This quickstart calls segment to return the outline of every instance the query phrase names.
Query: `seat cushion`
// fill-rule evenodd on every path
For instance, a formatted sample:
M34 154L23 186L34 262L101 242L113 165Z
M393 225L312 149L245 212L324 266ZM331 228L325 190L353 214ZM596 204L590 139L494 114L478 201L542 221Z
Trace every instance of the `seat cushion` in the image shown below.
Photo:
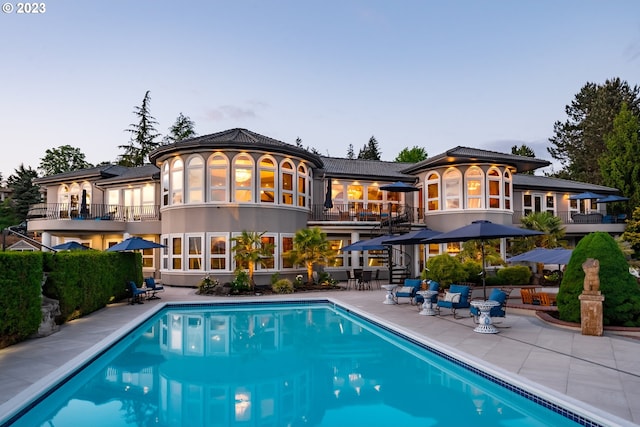
M401 287L396 290L396 294L411 294L414 292L415 288L411 286L405 286Z
M456 303L460 302L461 293L456 293L450 292L446 291L448 292L445 292L444 301L449 302Z
M491 293L490 294L488 299L494 301L498 302L503 305L506 300L506 296L507 296L505 292L499 289L493 289Z

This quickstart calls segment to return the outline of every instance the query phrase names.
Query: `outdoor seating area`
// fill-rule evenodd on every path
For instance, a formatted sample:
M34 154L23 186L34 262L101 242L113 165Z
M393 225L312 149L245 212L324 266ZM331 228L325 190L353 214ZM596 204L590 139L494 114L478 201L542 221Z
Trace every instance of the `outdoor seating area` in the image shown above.
M556 301L557 293L553 292L543 291L542 290L538 291L538 288L532 287L524 287L520 289L522 304L529 305L536 305L550 307L556 305Z
M345 289L365 290L380 289L381 285L380 280L380 269L373 270L355 269L349 269L346 274L347 278Z

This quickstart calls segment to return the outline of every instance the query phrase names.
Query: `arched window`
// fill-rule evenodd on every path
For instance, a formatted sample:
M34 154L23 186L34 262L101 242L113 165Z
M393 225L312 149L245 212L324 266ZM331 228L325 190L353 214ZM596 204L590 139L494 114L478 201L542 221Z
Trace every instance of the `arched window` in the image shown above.
M481 169L477 167L471 167L466 171L465 178L466 187L467 209L480 209L484 208L483 197L484 192L483 177L483 173Z
M462 185L461 178L461 174L459 170L451 168L446 171L443 176L444 196L445 197L444 202L446 210L461 209L461 191Z
M508 210L512 209L511 203L512 187L512 183L511 174L507 169L504 173L504 209Z
M215 153L210 158L208 162L209 190L209 201L214 202L223 202L228 201L228 160L226 156L220 153Z
M163 206L168 206L169 204L169 162L165 162L162 166L162 194Z
M173 163L171 169L171 180L170 184L171 192L171 205L179 204L183 204L183 185L184 165L182 159L176 159Z
M287 160L281 163L281 183L282 204L289 205L294 205L294 183L295 169L290 161Z
M187 203L200 203L204 202L204 160L199 156L193 156L188 160L187 167L187 180L186 184L187 194Z
M428 174L426 182L427 190L426 195L427 199L426 201L427 211L435 211L440 210L440 178L438 174L434 172Z
M268 157L264 157L259 160L260 193L260 203L269 203L274 204L276 201L275 197L276 183L276 164L273 158Z
M234 160L233 169L234 183L234 202L253 202L253 173L254 167L253 160L247 154L239 154Z
M309 178L306 166L301 163L298 167L298 185L297 192L298 206L304 207L307 206L307 198L309 197L308 188L308 182Z
M501 178L500 171L495 168L490 168L487 173L488 202L488 209L501 209Z
M62 205L67 205L69 202L70 195L69 194L69 188L67 185L63 184L59 187L58 192L58 203Z

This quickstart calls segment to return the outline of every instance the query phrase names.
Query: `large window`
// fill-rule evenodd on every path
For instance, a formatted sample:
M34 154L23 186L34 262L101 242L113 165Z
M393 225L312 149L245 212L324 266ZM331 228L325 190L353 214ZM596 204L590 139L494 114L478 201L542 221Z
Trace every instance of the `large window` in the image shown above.
M187 270L202 270L203 266L204 256L202 244L202 235L186 235L188 249L187 250Z
M183 204L183 160L178 159L173 162L171 173L171 204Z
M281 183L282 204L289 205L294 205L294 184L295 170L292 164L288 161L284 161L281 165Z
M512 209L511 203L512 183L511 178L511 174L508 170L504 172L504 208L508 210Z
M271 247L270 255L266 256L261 259L261 263L258 263L257 270L270 270L275 268L276 239L276 234L264 234L261 238L262 245L265 247Z
M174 236L171 239L171 245L170 247L171 251L170 255L171 259L171 268L174 270L182 270L182 237Z
M188 203L202 203L204 200L204 162L200 156L195 156L188 159L187 170L187 187Z
M294 266L292 262L284 256L285 254L293 249L293 235L281 235L281 241L279 250L281 261L281 269L292 269Z
M456 169L449 169L444 173L443 180L445 200L444 202L446 210L461 209L461 173Z
M163 205L165 206L169 205L169 180L170 182L169 173L169 162L165 162L162 166L162 195Z
M234 202L251 202L253 199L253 160L247 154L243 154L236 157L234 161L233 171L234 181Z
M436 173L429 173L427 177L426 186L427 184L427 211L436 211L440 209L440 176Z
M275 161L271 158L267 157L263 157L259 162L260 192L260 203L268 203L272 204L276 202L275 194L276 188L276 172Z
M488 207L491 209L501 209L501 196L500 191L502 186L500 173L496 168L491 168L487 173L488 202Z
M209 236L209 269L213 271L220 270L227 270L227 258L229 251L229 245L228 234L224 233L224 234L211 233Z
M298 166L298 186L297 190L298 198L298 206L303 207L308 206L307 199L309 196L309 191L308 187L309 179L309 175L306 166L302 164Z
M532 213L543 212L547 212L555 216L555 196L552 194L537 194L525 193L523 196L523 213L525 216Z
M466 187L467 207L469 209L483 209L483 173L481 169L477 167L470 167L465 174Z
M208 164L209 184L209 200L213 202L223 202L228 201L227 192L229 187L228 184L228 160L223 154L214 154L209 160Z

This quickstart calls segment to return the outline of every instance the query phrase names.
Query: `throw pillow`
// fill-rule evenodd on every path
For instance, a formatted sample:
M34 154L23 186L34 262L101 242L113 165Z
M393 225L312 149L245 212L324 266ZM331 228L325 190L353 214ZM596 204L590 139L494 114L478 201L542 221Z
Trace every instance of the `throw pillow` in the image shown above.
M459 303L461 294L459 293L457 293L445 292L445 296L444 301L449 302L455 303Z
M405 286L398 288L396 291L396 293L412 293L414 290L414 288L410 286Z

